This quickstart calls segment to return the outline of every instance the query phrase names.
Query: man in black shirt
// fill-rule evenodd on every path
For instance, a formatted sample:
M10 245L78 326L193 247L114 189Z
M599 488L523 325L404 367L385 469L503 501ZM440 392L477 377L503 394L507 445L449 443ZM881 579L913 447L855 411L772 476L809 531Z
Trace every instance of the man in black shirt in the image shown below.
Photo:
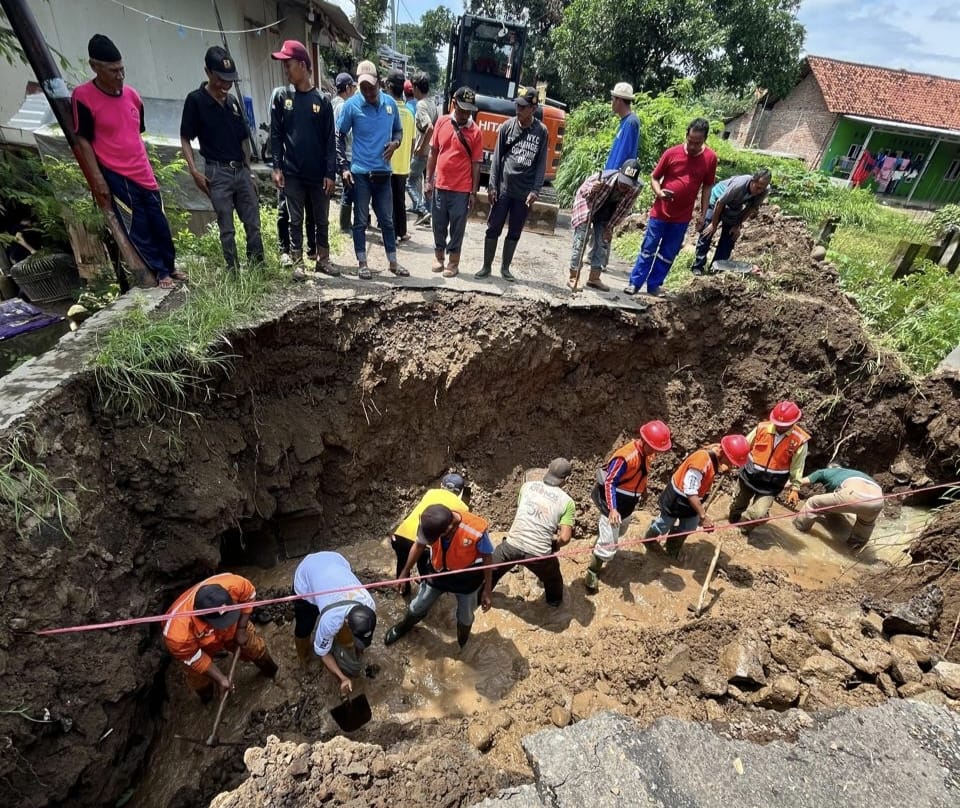
M210 199L217 216L222 250L228 269L236 270L238 266L233 213L235 209L243 225L246 237L247 264L262 263L264 255L260 229L259 204L249 166L249 133L244 113L237 98L229 93L237 76L235 63L226 50L220 47L210 47L205 54L205 70L207 81L186 97L183 110L180 131L182 151L192 177L197 185ZM191 142L195 138L199 139L201 155L204 159L204 172L197 169Z
M317 238L317 257L315 272L330 275L341 274L331 264L329 258L328 225L329 199L335 188L336 149L332 108L326 97L314 86L311 76L311 61L304 44L288 39L280 51L272 54L273 58L283 62L287 80L295 90L278 94L271 109L271 142L274 165L273 178L277 187L284 189L290 220L291 256L294 262L294 280L303 280L305 276L302 261L302 223L305 202L313 208Z

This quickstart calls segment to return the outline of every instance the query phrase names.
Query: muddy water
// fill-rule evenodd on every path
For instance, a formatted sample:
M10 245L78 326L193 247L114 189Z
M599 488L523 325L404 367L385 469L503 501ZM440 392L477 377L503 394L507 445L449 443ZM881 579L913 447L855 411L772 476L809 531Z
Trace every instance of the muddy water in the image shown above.
M665 632L688 625L718 539L723 540L718 571L707 598L711 615L721 615L743 607L760 612L770 606L753 588L756 580L772 573L800 590L822 590L841 580L853 584L859 575L899 561L903 548L922 525L926 512L904 508L898 520L881 519L874 546L854 556L845 548L842 523L818 523L808 535L793 530L789 512L776 505L772 515L784 517L754 530L748 540L735 529L695 535L687 541L680 564L640 545L625 549L604 570L600 593L588 597L581 582L593 542L588 538L573 541L561 563L566 584L564 602L557 610L545 605L541 586L530 572L520 568L503 578L494 595L494 608L488 613L477 612L473 635L463 651L456 644L455 598L444 594L423 622L390 649L381 644L385 631L403 615L405 600L391 588L375 589L379 620L375 640L365 656L373 675L356 680L356 692L364 692L372 703L373 721L350 737L385 746L420 736L430 724L461 734L469 722L512 724L488 756L491 763L522 778L528 774L519 739L549 723L549 706L533 718L520 718L531 694L566 690L565 672L604 663L588 656L608 632L624 628ZM327 711L340 701L333 680L317 659L306 670L297 665L292 639L292 622L261 627L281 670L276 682L265 681L247 664L238 668L238 690L228 704L219 738L242 745L211 750L172 737L176 734L205 739L215 716L215 705L202 706L185 689L176 670L168 673L170 700L165 707L166 730L153 755L153 764L130 804L137 806L170 806L186 784L220 774L226 784L231 769L240 771L243 746L261 744L269 733L291 740L318 741L340 733ZM383 580L393 576L394 556L386 541L370 539L339 547L364 581ZM237 570L255 581L260 591L289 588L298 560L289 560L270 569L250 568ZM652 513L637 513L626 539L641 539ZM553 702L569 709L570 693ZM714 513L724 513L727 502L719 498ZM658 711L689 715L677 707Z

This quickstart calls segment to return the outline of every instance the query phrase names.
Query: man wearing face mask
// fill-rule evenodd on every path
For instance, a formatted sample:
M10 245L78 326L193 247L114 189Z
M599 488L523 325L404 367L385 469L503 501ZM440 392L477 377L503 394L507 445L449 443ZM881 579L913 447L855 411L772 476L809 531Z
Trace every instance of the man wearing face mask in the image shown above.
M696 118L688 126L685 142L665 150L651 174L651 187L656 198L650 212L643 242L624 294L634 296L645 283L650 296L659 296L662 285L682 245L686 231L691 221L699 192L700 204L696 225L698 232L702 228L716 174L717 155L705 145L709 130L709 122L703 118Z
M222 250L228 269L236 270L238 266L234 222L234 210L243 224L246 237L247 264L261 263L263 259L258 200L249 167L249 131L239 101L230 91L237 78L236 66L229 53L221 47L210 47L205 54L205 72L208 80L186 97L180 126L181 148L190 173L199 189L209 197L216 213ZM199 140L201 156L205 159L202 173L197 167L191 141L195 138Z

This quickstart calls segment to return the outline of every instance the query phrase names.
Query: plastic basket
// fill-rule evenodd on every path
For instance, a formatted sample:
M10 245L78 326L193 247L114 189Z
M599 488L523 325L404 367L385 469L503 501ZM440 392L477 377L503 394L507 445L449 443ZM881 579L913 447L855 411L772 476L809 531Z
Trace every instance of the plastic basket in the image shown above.
M12 266L9 273L20 288L21 292L33 303L45 303L72 298L80 285L80 278L72 256L64 253L51 253L49 254L34 254Z

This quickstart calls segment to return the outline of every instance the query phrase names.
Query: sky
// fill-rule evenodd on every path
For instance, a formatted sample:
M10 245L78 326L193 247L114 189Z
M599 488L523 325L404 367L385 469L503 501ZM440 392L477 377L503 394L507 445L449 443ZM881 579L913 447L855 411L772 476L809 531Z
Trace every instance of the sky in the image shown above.
M802 0L798 18L807 30L805 52L809 54L894 68L960 78L960 1L952 0ZM397 0L398 22L418 22L424 12L437 6L436 0ZM462 1L450 0L444 4L459 13L463 7ZM341 5L352 14L352 4L347 0Z

